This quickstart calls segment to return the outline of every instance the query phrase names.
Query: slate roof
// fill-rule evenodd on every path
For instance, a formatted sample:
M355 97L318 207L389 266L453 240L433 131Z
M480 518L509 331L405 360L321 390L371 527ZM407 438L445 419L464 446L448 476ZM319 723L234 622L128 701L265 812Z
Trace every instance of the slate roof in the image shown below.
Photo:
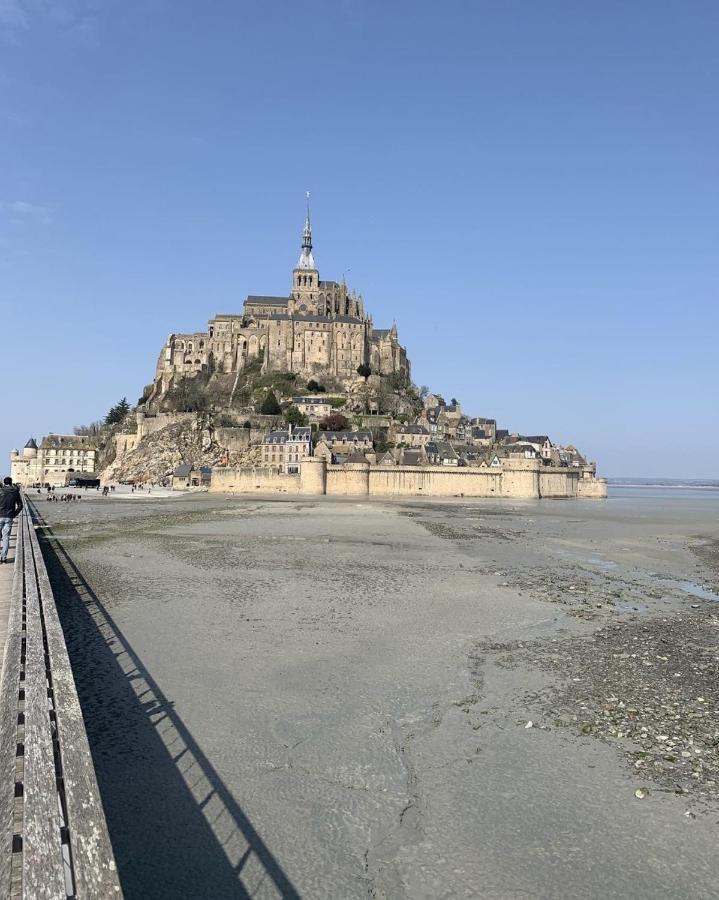
M174 470L173 475L179 477L189 477L193 467L189 464L182 464L177 466Z
M372 441L372 433L369 431L321 431L318 436L318 441L325 441L328 445L334 442Z
M390 329L373 329L371 334L372 338L385 338L390 333Z
M244 302L244 305L252 304L261 305L287 306L290 298L288 297L264 296L254 295L249 295Z
M311 427L300 426L294 428L291 433L288 429L278 430L269 432L265 437L263 441L264 444L284 444L288 442L307 442L311 440Z
M408 449L403 452L401 459L401 465L406 466L416 466L420 465L422 458L421 451L417 450Z
M38 449L37 444L34 438L30 438L25 445L25 448L36 449Z
M365 456L359 450L355 450L347 457L346 462L349 463L366 463L367 461Z
M426 446L426 451L428 456L437 456L450 459L457 458L457 454L449 442L445 441L435 441L433 442L428 442Z
M519 440L534 444L543 444L549 440L548 435L532 435L528 436L524 435L519 435L518 438Z
M295 404L315 404L319 403L327 405L331 405L329 398L319 395L313 395L309 396L293 397L291 401Z

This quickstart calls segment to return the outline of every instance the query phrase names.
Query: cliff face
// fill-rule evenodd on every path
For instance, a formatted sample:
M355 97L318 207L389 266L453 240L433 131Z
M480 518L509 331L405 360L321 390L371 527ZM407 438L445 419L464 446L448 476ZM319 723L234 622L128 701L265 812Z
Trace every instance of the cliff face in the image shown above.
M214 429L208 427L202 416L192 420L177 422L146 436L133 451L118 454L112 462L103 469L100 476L103 481L127 481L137 483L161 483L170 479L175 468L181 464L189 464L194 467L224 464L249 466L259 464L262 452L258 446L235 450L225 450L216 442Z

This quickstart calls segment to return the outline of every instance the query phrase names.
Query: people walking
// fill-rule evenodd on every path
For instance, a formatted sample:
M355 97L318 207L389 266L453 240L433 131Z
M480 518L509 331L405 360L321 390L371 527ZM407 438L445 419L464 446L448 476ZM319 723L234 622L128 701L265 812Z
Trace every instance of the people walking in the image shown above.
M13 485L11 477L5 477L0 492L0 563L6 563L9 547L10 534L13 520L23 507L19 489Z

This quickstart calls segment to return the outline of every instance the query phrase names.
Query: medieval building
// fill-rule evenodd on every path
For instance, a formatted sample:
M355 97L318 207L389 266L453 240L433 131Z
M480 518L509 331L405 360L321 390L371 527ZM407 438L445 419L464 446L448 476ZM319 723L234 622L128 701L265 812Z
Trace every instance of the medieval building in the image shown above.
M151 400L163 394L179 379L202 372L235 373L241 371L252 359L262 360L262 371L292 372L305 377L334 377L342 381L356 379L359 365L369 366L373 375L396 375L409 382L410 366L405 349L399 343L395 324L389 329L374 329L371 316L365 313L363 299L342 282L321 280L312 251L312 235L308 203L299 260L292 273L292 288L288 296L247 296L241 313L218 314L210 320L206 332L169 335L159 357Z

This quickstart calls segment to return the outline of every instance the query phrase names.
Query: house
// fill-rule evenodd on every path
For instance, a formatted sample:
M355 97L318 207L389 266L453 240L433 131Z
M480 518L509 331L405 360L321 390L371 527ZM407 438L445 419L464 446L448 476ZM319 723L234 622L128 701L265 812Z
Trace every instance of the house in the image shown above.
M445 435L452 438L457 438L464 417L462 414L459 402L455 401L444 408L444 417Z
M348 454L355 450L372 450L373 446L373 440L371 431L320 431L318 435L318 446L321 441L327 445L332 454Z
M330 399L326 396L311 395L292 398L292 404L296 406L303 414L307 416L309 421L319 421L325 418L332 413L333 407Z
M446 424L446 408L442 405L424 409L420 417L419 423L427 429L430 434L432 439L440 439L444 437Z
M493 443L497 438L496 420L482 417L474 417L470 419L469 426L467 430L467 440L481 445L487 445Z
M432 465L453 466L458 466L459 460L458 456L449 442L443 441L431 441L426 445L425 450L428 462Z
M551 452L553 445L547 435L519 435L519 440L533 445L538 453L543 459L547 460L551 459Z
M367 463L368 461L364 454L360 450L355 450L349 454L345 460L346 463L350 464L363 463Z
M385 453L379 456L377 460L377 464L383 466L397 466L397 461L395 457L391 451L386 451Z
M503 445L502 449L507 457L522 457L528 459L533 459L538 457L538 453L534 444L524 441L516 440L508 444Z
M265 436L262 447L262 462L264 466L276 467L282 472L288 474L299 474L302 459L312 455L311 427L302 426L294 426L290 424L286 429L270 432Z
M413 424L398 426L395 430L395 440L397 444L401 444L411 448L416 448L424 446L431 438L429 430L421 425Z
M210 487L212 471L210 466L203 466L196 468L189 464L181 464L174 469L171 481L171 485L173 489L187 489L193 487Z
M399 464L403 466L418 466L426 464L426 456L423 449L403 449Z

